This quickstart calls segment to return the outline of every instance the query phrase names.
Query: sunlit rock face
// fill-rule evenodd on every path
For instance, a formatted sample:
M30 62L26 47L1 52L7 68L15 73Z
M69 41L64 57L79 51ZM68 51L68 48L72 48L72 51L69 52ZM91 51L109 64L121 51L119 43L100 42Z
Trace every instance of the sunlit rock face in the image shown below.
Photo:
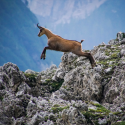
M84 57L79 57L71 53L64 53L61 59L62 61L59 66L53 65L48 69L44 71L40 72L36 72L29 69L24 72L20 71L17 65L9 62L0 67L0 120L0 125L26 125L24 124L31 125L88 125L98 124L102 125L113 124L117 122L124 124L125 118L125 54L125 45L123 40L117 38L113 40L110 40L108 45L103 43L98 46L94 47L94 49L86 52L91 52L96 61L97 65L92 69L91 65L88 59Z

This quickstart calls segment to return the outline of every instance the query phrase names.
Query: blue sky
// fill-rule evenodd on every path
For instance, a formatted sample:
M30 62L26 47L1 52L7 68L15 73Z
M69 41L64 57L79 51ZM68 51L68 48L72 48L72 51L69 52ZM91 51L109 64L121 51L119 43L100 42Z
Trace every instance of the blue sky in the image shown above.
M84 21L86 19L96 10L103 4L107 1L105 0L27 0L28 2L28 7L37 17L39 21L40 25L43 25L41 26L46 27L53 32L63 37L63 38L70 39L74 40L81 41L81 39L86 39L87 41L85 42L84 49L92 49L93 47L94 46L98 44L99 43L98 41L95 45L94 42L90 47L88 43L93 40L90 39L89 41L88 37L90 37L89 34L84 34L82 30L77 28L79 27L79 25L83 26L84 31L89 27L85 27L84 23L81 23L80 25L80 21ZM73 26L76 28L72 29L72 27ZM78 31L73 30L75 29L78 29ZM81 32L79 35L79 31ZM103 42L105 41L100 41Z
M116 36L117 32L125 32L125 9L124 4L125 6L125 0L22 0L29 9L35 14L38 19L38 23L42 26L47 28L53 32L54 33L66 39L81 41L81 39L82 39L86 40L82 43L82 46L83 50L89 50L93 49L94 46L97 46L103 42L107 44L112 39L116 39ZM47 58L44 62L44 64L41 64L42 69L48 67L54 62L57 66L61 62L60 58L63 53L48 50L47 53ZM40 51L40 55L45 46L47 46L47 39L45 35L39 38L39 46L42 42L42 47L41 45L39 49ZM39 58L35 54L31 57L35 60ZM49 56L51 57L51 55L53 55L58 59L52 58L50 61ZM36 29L39 30L35 33L36 37L37 35L40 29ZM36 27L37 22L33 24L32 25ZM18 3L19 0L13 0L13 2L15 1ZM38 45L38 42L34 42L34 44ZM16 5L19 7L20 9L20 4ZM17 19L16 23L20 23ZM4 16L6 20L6 13ZM51 63L49 64L47 62L47 61ZM6 3L7 6L7 0L5 3ZM9 20L8 25L10 22Z
M50 19L53 26L60 24L70 23L72 19L85 19L87 16L92 15L90 14L107 0L27 0L28 2L28 8L35 14L39 16L41 16L45 18L50 17L52 17L48 19Z
M103 42L107 44L110 40L115 39L116 39L116 36L117 32L121 32L119 31L125 32L125 24L124 26L125 18L125 9L124 4L125 6L125 0L27 0L28 1L28 5L27 7L35 14L38 19L40 25L47 28L53 32L54 33L66 39L81 41L81 39L82 39L86 40L82 43L82 46L83 50L91 50L96 46L97 46ZM55 56L59 54L60 53L56 51ZM47 44L47 37L46 39L46 46ZM45 39L45 36L41 36L44 37Z
M123 27L121 26L115 26L118 25L114 23L120 22L118 23L124 24L124 20L121 19L124 18L124 12L125 10L123 4L124 6L125 1L123 0L27 0L28 2L28 7L37 17L41 26L46 27L56 34L57 34L67 39L72 39L76 40L81 41L81 39L85 39L86 41L84 45L85 50L86 49L91 49L101 43L104 42L107 44L109 40L114 39L115 39L116 35L117 32L122 31ZM92 40L92 44L88 44L91 42ZM90 37L90 33L92 34Z
M108 44L109 40L114 39L116 38L116 34L120 31L124 32L125 10L125 0L27 0L28 2L28 7L37 17L41 26L46 27L54 33L59 35L64 38L74 40L81 41L81 39L85 39L86 40L82 43L84 49L93 49L94 46L97 46L103 42L107 44Z

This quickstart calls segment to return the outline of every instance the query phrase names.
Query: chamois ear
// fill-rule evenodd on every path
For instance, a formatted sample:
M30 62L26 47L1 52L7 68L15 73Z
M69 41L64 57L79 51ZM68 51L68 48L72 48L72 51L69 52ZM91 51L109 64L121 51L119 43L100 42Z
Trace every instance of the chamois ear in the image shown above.
M39 26L38 27L39 22L38 24L37 22L37 27L40 29L43 27Z

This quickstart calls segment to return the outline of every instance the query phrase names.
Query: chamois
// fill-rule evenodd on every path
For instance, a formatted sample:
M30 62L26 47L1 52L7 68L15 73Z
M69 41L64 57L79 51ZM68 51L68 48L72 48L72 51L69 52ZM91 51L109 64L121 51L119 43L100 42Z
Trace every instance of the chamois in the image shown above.
M38 27L38 23L37 26L40 30L40 33L39 31L38 36L41 37L44 33L47 36L48 40L48 46L44 48L40 58L44 60L46 55L46 51L47 49L52 50L66 52L71 52L79 56L83 56L87 57L90 61L92 68L96 65L96 63L92 55L90 54L92 53L84 52L83 53L82 48L81 43L85 40L81 40L81 42L80 42L73 40L68 40L61 37L52 33L51 31L43 27L39 26Z

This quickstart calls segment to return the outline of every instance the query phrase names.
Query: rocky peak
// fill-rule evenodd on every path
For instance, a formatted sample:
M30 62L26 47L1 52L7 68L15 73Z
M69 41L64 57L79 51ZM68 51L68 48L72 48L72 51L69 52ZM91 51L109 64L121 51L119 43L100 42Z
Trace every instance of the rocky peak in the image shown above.
M124 33L121 39L119 34L117 34L117 38L113 40L110 40L108 44L103 43L98 46L94 47L92 51L85 50L91 52L95 59L97 64L97 66L92 69L90 63L88 59L84 57L78 57L77 55L70 53L64 53L61 59L62 61L57 69L55 64L45 71L40 72L36 72L29 69L24 72L20 71L16 64L8 63L0 67L0 124L3 125L93 125L97 124L103 125L120 124L124 124L125 118L125 46Z

